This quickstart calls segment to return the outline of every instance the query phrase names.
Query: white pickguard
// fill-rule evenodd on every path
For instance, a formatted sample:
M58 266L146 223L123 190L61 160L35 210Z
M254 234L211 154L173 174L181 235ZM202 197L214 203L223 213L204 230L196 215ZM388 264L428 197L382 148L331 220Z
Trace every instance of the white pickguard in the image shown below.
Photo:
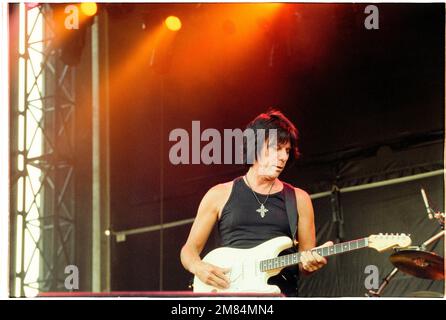
M203 259L203 261L223 268L228 268L232 270L228 274L230 281L230 287L226 289L218 289L204 283L197 277L194 278L194 292L209 293L214 292L231 293L235 292L252 293L280 293L279 287L274 285L268 285L267 282L269 278L279 273L282 269L280 268L265 272L260 271L260 261L277 257L279 253L293 245L292 241L289 237L282 236L270 240L250 249L237 249L224 247L216 249L208 253Z

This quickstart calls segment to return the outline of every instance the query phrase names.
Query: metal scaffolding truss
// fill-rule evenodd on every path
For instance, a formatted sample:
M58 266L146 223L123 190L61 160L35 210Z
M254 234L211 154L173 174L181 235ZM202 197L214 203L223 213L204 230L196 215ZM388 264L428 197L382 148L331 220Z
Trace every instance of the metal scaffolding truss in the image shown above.
M20 8L20 21L21 45L19 42L18 90L17 105L12 105L12 127L17 138L11 141L12 184L11 203L12 226L11 296L28 296L47 291L65 291L65 267L74 263L75 255L75 211L74 180L75 176L74 157L74 132L76 99L75 94L75 67L68 66L61 61L55 42L56 33L52 7L48 4L43 4L33 7L21 3Z

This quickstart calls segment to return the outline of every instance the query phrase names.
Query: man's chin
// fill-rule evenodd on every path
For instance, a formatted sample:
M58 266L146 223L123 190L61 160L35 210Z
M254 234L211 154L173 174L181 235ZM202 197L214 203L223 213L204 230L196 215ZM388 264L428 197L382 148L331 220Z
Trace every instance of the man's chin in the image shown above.
M267 176L272 179L278 178L282 171L283 170L280 170L276 168L266 171L265 169L265 174L263 175Z
M276 169L274 173L271 175L275 178L278 178L282 171L283 170Z

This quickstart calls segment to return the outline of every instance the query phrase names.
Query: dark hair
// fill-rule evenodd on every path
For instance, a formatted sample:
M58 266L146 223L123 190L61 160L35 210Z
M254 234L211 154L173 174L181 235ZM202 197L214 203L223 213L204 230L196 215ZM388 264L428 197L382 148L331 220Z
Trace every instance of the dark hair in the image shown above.
M259 154L262 146L257 146L258 138L258 129L265 129L265 139L268 140L269 134L269 129L277 129L277 140L278 145L287 144L285 143L290 142L291 148L288 161L287 162L286 167L294 163L294 161L298 158L300 154L297 147L298 135L299 134L297 129L291 121L280 111L271 107L267 112L259 115L246 126L245 132L249 129L253 130L255 141L250 142L255 144L255 150L257 150L254 155L246 153L250 150L247 149L248 138L245 134L243 138L243 162L247 167L253 164L248 162L248 159L253 159L257 160Z

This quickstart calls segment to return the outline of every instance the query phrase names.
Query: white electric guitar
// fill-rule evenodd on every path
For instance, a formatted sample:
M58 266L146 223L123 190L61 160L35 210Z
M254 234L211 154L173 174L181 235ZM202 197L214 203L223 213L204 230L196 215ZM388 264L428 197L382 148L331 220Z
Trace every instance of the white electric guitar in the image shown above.
M218 248L208 253L203 259L203 261L223 268L229 268L228 276L230 280L230 287L226 289L219 289L204 283L197 277L194 278L193 289L195 293L209 293L213 292L230 293L281 293L278 286L267 284L268 279L273 276L278 274L285 267L298 264L301 260L301 252L286 255L278 256L280 252L288 248L292 247L292 240L285 236L280 236L272 239L250 249L237 249L225 247ZM337 244L330 246L318 248L312 250L325 257L359 249L367 247L373 248L380 252L392 248L403 248L411 245L411 239L408 235L402 234L379 234L356 240Z

